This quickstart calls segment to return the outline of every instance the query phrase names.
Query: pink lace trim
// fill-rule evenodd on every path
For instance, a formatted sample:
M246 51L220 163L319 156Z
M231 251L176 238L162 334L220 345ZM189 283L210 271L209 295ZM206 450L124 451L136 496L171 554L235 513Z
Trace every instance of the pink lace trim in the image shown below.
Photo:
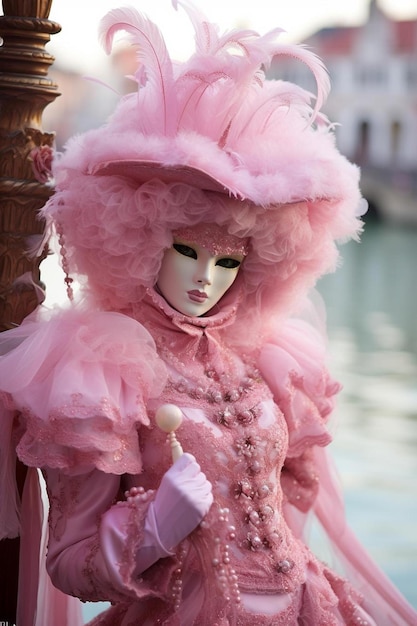
M84 403L82 394L73 394L70 404L51 410L48 420L39 419L27 406L22 412L25 423L25 430L17 447L18 456L28 466L66 469L75 473L83 473L95 467L104 472L118 474L129 473L133 474L141 472L141 464L137 431L137 424L147 422L147 417L144 407L138 404L137 415L121 416L120 411L107 399L102 399L98 405L92 406Z

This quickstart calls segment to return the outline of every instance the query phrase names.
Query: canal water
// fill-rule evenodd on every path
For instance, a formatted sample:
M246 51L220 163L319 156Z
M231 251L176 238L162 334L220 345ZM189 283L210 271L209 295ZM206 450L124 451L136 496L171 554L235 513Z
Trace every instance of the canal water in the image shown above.
M375 559L413 605L417 608L417 282L417 230L396 227L379 223L371 223L366 226L360 245L352 242L342 247L343 263L337 272L322 279L318 287L326 302L331 370L344 385L337 408L335 436L332 447L344 487L348 521Z
M342 247L343 262L337 272L322 279L318 287L327 305L330 360L331 373L343 383L344 388L340 396L335 418L334 441L331 446L345 492L347 516L350 524L375 559L413 605L417 608L417 271L417 229L397 228L387 224L371 223L366 226L360 245L352 241ZM87 620L105 605L88 605L83 606ZM44 274L45 283L52 284Z

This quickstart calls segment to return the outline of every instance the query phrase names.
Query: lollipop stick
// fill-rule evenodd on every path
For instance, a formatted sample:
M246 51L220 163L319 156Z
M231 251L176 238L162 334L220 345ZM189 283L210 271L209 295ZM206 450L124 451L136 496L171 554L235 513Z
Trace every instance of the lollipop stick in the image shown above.
M181 445L177 439L177 438L174 432L170 432L168 436L168 439L170 443L171 449L172 458L173 462L174 462L179 459L182 455L183 454L183 450Z
M156 422L160 429L167 433L168 433L168 440L170 443L173 462L174 462L183 454L183 450L177 439L174 431L178 429L182 422L182 414L180 409L176 405L170 404L164 404L156 411L155 418Z

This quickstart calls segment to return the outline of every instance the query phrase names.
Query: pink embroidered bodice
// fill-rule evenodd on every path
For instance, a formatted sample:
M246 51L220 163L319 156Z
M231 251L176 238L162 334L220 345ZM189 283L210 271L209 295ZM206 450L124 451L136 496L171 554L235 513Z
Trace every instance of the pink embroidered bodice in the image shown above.
M223 330L233 323L236 302L231 302L208 318L187 318L171 309L157 292L149 291L140 309L125 314L71 310L53 318L46 323L29 320L13 333L18 341L27 336L38 362L25 363L25 340L10 355L7 368L3 368L7 404L21 414L17 450L20 458L30 466L43 467L50 503L47 567L54 585L66 593L90 601L109 600L113 606L91 626L168 625L197 626L289 626L298 623L315 623L330 626L345 624L374 626L375 622L363 609L361 596L346 582L317 560L302 540L303 515L314 505L321 480L329 480L316 451L330 442L326 421L339 386L329 378L319 349L304 325L289 325L279 338L263 345L256 354L238 353L223 343ZM212 485L214 501L202 524L170 553L166 551L144 571L140 566L147 548L146 521L151 501L172 461L165 434L155 425L155 410L166 401L181 407L184 419L177 433L185 452L193 454ZM124 490L141 486L144 495L133 504L125 499ZM332 531L331 512L321 514L328 531ZM20 367L21 376L17 382L11 373ZM352 535L345 534L349 546L355 545Z
M283 495L280 480L281 470L288 450L288 432L284 416L272 399L272 394L253 363L246 363L224 347L216 334L216 329L229 320L230 313L217 315L208 322L203 319L187 320L167 307L161 297L154 296L154 301L166 321L175 317L175 328L181 328L181 351L177 350L176 334L171 325L157 324L158 312L144 324L156 339L157 347L168 368L168 382L160 398L151 402L148 408L152 426L155 409L163 402L176 403L183 412L184 420L177 433L184 450L194 454L214 488L214 504L207 523L217 525L221 509L229 509L228 524L233 530L222 534L230 543L231 561L238 574L241 588L253 589L255 579L257 592L268 593L292 590L303 581L305 574L305 555L287 527L282 513ZM141 484L147 489L155 489L171 462L165 434L153 426L140 431L142 459L146 470L140 478Z
M174 403L181 408L184 418L177 434L185 451L194 454L213 487L214 503L203 524L182 545L177 572L185 588L193 579L193 587L205 584L207 597L211 596L210 609L206 600L203 611L207 625L217 615L213 595L213 582L217 588L217 610L224 614L226 605L233 615L236 597L243 599L243 605L257 613L262 597L281 613L280 623L285 624L294 608L290 602L283 601L281 594L293 593L300 589L307 577L307 563L312 560L312 555L290 530L284 516L284 496L281 477L289 443L287 423L254 361L241 358L224 346L218 331L233 320L234 307L208 318L187 318L171 309L162 298L153 292L149 292L141 321L155 339L158 351L167 366L168 381L161 395L147 404L151 427L140 428L139 437L144 472L139 476L129 478L130 485L139 483L147 490L157 488L171 461L165 434L154 425L155 410L164 402ZM310 505L316 491L318 479L306 464L302 482L292 479L288 489L290 500L299 501L300 509ZM315 437L328 440L329 436L322 430ZM276 597L276 606L271 600L271 595ZM258 597L256 603L252 598L253 593ZM196 623L203 623L201 614Z
M155 614L166 624L199 624L231 623L239 615L240 624L252 625L255 615L258 624L291 624L297 617L305 580L320 571L319 563L287 524L285 509L292 501L300 510L308 510L317 492L317 479L307 451L312 443L326 444L330 439L324 425L332 394L338 389L326 379L315 383L317 394L323 396L321 413L303 388L303 382L294 370L291 381L286 372L279 372L280 380L287 380L282 399L288 413L299 394L303 395L303 409L296 407L297 419L290 428L259 368L270 357L239 355L224 345L221 330L234 321L235 303L208 318L187 318L171 309L156 292L150 291L140 310L133 313L155 340L157 352L165 364L167 378L161 391L146 400L146 417L137 428L139 473L124 474L123 479L94 470L90 475L70 478L53 469L45 470L51 504L51 534L48 562L52 577L60 587L85 599L111 599L115 604L106 623L126 623L114 614L127 602L133 604L126 614L145 624L157 624ZM213 487L214 503L201 525L178 547L174 556L161 559L139 577L135 576L135 553L143 540L143 523L149 502L134 508L123 501L122 490L139 485L146 491L156 490L172 462L166 436L154 423L155 410L166 401L181 407L184 418L177 434L185 451L194 455ZM314 601L324 615L326 603L336 604L335 593L323 572L314 583ZM74 559L73 530L81 517L84 540L77 542L76 555L84 554L83 566ZM291 446L297 458L298 473L282 468ZM119 467L125 452L135 448L125 437L126 445L112 453ZM301 437L295 422L304 420L313 423ZM163 599L164 608L153 614L155 596ZM330 609L327 624L342 623ZM98 466L111 462L106 455L97 461ZM102 518L98 530L94 532L97 516ZM350 611L360 611L355 602ZM77 408L83 404L77 396Z

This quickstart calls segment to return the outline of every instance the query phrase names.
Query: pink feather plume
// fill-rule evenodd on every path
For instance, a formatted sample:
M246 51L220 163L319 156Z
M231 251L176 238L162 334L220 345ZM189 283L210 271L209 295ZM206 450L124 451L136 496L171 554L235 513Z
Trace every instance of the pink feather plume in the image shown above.
M169 136L174 134L176 129L176 116L175 111L176 95L174 90L173 71L172 63L163 37L157 26L147 18L134 9L128 8L118 8L107 13L101 21L99 31L101 42L107 54L111 51L115 33L121 30L127 31L132 36L132 41L138 48L138 59L140 63L138 70L135 76L139 86L146 80L147 89L142 91L142 97L151 100L154 105L148 106L142 106L138 114L138 129L141 125L148 132L153 129ZM147 109L150 114L146 116Z

